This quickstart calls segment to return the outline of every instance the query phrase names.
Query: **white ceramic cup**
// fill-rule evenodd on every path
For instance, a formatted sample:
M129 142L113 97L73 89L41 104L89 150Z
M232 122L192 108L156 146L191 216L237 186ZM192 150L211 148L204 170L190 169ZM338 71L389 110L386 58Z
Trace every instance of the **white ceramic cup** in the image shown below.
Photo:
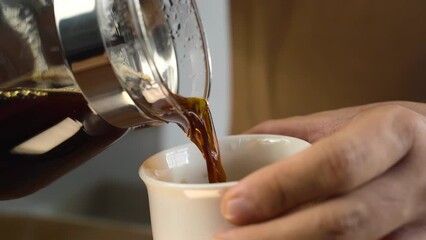
M225 183L219 183L209 184L205 161L197 147L192 143L165 150L147 159L140 168L139 173L148 190L152 229L154 240L211 240L215 233L233 226L222 217L220 211L220 201L225 190L237 184L237 181L258 169L307 148L310 144L305 141L291 137L272 135L240 135L226 137L219 140L222 162L229 181Z

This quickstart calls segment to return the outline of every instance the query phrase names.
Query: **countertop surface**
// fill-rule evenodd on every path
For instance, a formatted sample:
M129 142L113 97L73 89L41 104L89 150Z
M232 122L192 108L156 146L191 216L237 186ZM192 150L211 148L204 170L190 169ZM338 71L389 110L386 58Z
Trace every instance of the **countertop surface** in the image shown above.
M113 222L95 219L77 218L63 217L65 218L54 218L19 215L3 215L0 215L0 239L17 240L48 240L52 239L71 240L143 240L152 240L152 234L149 226L134 224L130 224L118 222Z

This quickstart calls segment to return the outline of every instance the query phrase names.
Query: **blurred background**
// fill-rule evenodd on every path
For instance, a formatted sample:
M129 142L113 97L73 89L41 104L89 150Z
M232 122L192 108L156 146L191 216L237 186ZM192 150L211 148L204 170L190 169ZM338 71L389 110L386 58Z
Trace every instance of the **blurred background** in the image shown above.
M210 103L218 135L238 134L264 120L306 114L331 109L380 101L397 100L425 101L426 60L426 0L380 0L376 1L360 0L341 1L337 0L270 0L266 1L246 0L198 0L199 6L211 52L213 75ZM83 219L140 229L149 225L148 203L144 186L138 176L138 169L143 159L159 151L189 141L176 126L169 125L136 131L130 133L98 156L41 191L22 199L0 202L0 212L33 216L41 216L45 219Z
M380 0L376 1L360 0L273 0L260 2L255 0L231 0L231 7L233 70L233 132L240 132L266 119L308 114L314 112L379 101L400 100L424 101L426 97L424 91L426 84L426 13L426 1L418 0L399 1L395 0Z

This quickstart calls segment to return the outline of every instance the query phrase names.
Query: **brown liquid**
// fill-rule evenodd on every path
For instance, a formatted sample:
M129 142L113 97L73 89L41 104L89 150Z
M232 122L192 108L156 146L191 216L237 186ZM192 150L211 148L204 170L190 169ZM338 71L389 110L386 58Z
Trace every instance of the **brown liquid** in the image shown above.
M175 119L194 144L196 144L202 153L206 161L209 181L211 183L226 182L226 175L221 163L219 145L213 123L210 109L206 100L199 98L186 98L175 95L175 97L183 112L183 117Z
M12 89L0 91L0 124L2 131L0 135L0 199L10 199L20 197L31 193L45 186L57 178L89 159L123 135L127 131L113 127L92 113L83 97L79 92L70 90L58 91L48 91ZM80 122L82 126L73 133L66 137L62 143L53 144L50 148L38 151L15 150L18 145L53 127L66 119ZM52 133L47 136L49 144L61 136L57 134ZM36 150L38 146L33 146Z

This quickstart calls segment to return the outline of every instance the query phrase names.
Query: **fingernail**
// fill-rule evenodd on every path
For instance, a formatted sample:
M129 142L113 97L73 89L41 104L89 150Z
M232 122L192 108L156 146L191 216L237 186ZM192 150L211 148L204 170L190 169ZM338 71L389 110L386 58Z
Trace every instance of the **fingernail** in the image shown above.
M252 207L251 203L246 199L241 197L236 197L236 198L228 200L226 204L225 205L223 212L224 217L229 221L240 221L246 219L251 215Z

